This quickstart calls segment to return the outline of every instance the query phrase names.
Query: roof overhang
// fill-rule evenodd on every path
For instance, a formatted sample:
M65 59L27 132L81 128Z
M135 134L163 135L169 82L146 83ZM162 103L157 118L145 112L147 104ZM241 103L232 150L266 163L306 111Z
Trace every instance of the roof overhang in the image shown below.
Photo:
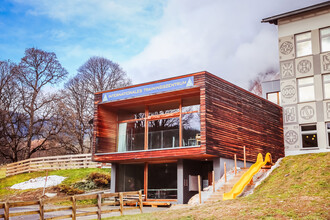
M327 1L322 3L313 5L303 8L291 11L277 15L270 17L262 19L261 23L268 23L277 25L279 19L287 18L293 16L309 12L316 10L327 8L330 8L330 1Z

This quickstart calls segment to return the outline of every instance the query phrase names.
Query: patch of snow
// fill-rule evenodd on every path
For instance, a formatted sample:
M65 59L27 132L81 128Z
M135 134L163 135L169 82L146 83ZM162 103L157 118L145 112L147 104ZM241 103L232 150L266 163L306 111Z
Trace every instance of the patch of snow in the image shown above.
M21 183L15 184L9 188L13 189L22 189L20 190L30 189L43 188L45 185L45 181L46 177L37 177L39 178L31 179L29 180ZM55 186L61 183L66 177L59 176L55 175L51 175L47 177L46 187Z

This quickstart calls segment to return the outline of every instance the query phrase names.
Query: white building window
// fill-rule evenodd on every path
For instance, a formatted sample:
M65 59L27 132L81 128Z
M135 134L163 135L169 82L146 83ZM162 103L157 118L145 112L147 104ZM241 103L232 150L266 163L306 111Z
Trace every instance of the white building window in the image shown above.
M311 36L311 32L308 32L304 33L295 35L296 52L296 56L299 57L308 55L312 54L312 49Z
M311 101L315 100L314 87L314 78L312 77L306 77L308 78L304 78L298 79L298 88L299 102L304 102Z
M313 148L318 147L317 136L317 129L316 125L303 125L305 126L301 126L302 144L302 148Z
M330 123L326 123L327 134L328 140L328 147L330 147Z
M268 100L276 104L281 105L281 96L280 92L270 92L272 93L267 93L267 100Z
M327 75L323 75L324 92L324 98L326 99L330 99L330 74L325 74Z
M320 28L320 32L321 46L321 52L323 52L330 51L330 27L325 28L321 29Z

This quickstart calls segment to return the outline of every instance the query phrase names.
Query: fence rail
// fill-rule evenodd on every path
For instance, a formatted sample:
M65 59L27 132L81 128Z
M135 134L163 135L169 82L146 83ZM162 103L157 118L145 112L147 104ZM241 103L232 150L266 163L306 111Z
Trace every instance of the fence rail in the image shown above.
M6 169L6 176L16 175L22 173L27 173L46 170L52 170L71 169L88 168L92 168L101 167L103 164L96 162L92 162L91 158L91 154L79 154L77 155L70 155L56 156L46 157L32 158L13 163L7 164Z
M58 198L49 198L32 201L20 202L10 202L0 203L0 209L3 214L0 213L0 218L7 220L11 217L20 216L35 215L37 214L41 220L52 219L58 219L71 218L75 220L78 217L82 216L97 215L97 219L101 219L102 215L107 213L114 212L118 212L122 215L125 210L140 209L141 214L142 212L143 204L141 191L134 191L130 192L110 193L103 193L84 195L80 195L70 196ZM38 205L38 208L31 208L32 211L17 212L16 209L14 212L9 209L12 208L33 206ZM98 202L95 204L79 205L79 200L88 200L90 199L94 199ZM46 207L50 204L59 203L60 202L70 202L70 205L62 206L50 207ZM136 204L135 207L123 207L128 204ZM71 209L71 214L58 212L61 211L67 211ZM111 200L109 201L104 201L104 199Z

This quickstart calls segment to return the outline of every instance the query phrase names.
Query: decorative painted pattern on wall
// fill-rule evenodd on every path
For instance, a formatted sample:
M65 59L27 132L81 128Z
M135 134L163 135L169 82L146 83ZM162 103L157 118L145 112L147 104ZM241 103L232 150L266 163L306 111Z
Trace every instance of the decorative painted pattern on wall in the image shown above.
M284 124L295 123L297 123L298 122L297 117L297 113L296 106L294 105L289 105L291 106L287 106L283 107L283 112Z
M324 116L325 120L330 121L330 101L325 101L324 104Z
M294 38L293 36L288 36L279 39L279 55L280 61L287 60L295 58Z
M320 58L321 62L321 73L326 73L330 72L330 51L329 53L321 54L320 53L321 60Z
M291 79L293 80L283 80L282 79L280 87L281 85L282 104L284 105L291 104L296 104L297 102L297 94L296 83L296 79Z
M287 150L294 150L299 149L299 125L286 125L288 126L284 126L284 138L285 142L284 142L286 151Z
M289 61L281 62L280 66L282 67L280 69L281 73L281 79L285 79L294 78L295 76L295 74L294 61L293 60Z
M315 102L310 102L312 103L308 103L298 104L299 120L299 122L300 124L305 123L314 123L317 121L316 114L316 106Z
M297 77L301 77L312 76L313 74L313 56L309 56L307 57L299 58L295 60L296 66L296 75Z

